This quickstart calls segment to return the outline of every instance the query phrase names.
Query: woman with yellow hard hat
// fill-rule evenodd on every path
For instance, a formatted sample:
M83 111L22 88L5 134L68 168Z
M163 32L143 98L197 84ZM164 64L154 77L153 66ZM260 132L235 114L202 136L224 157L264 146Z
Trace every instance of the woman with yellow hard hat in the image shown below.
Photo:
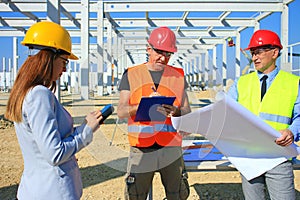
M16 132L23 156L24 162L24 169L19 186L17 196L19 200L27 199L68 200L79 200L82 194L82 186L81 177L75 154L90 143L93 137L93 132L99 128L99 123L102 118L100 111L95 111L88 114L85 121L81 126L73 127L73 121L71 116L58 101L53 93L56 88L56 82L66 70L66 66L70 59L78 59L71 51L72 44L70 36L66 29L56 23L44 21L32 25L27 32L24 39L21 44L27 46L32 49L40 49L37 54L29 56L20 69L10 95L5 115L6 118L14 122Z

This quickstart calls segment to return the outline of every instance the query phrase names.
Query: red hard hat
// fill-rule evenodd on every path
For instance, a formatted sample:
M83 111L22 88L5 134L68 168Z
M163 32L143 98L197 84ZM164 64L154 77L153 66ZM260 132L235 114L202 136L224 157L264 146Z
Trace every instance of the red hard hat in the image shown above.
M249 49L258 47L263 46L269 45L279 47L281 50L282 48L282 46L279 37L276 33L269 30L257 30L253 35L248 46L245 50L249 50Z
M167 27L161 27L154 29L151 33L148 42L148 43L153 46L153 48L164 51L171 52L177 52L176 41L176 37L173 31L171 30Z

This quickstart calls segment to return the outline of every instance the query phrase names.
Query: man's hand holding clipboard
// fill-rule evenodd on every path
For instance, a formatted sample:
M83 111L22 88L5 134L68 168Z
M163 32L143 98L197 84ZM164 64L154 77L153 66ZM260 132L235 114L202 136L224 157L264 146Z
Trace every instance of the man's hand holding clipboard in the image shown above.
M179 109L174 109L174 108L173 104L176 98L176 97L157 96L153 96L151 97L142 97L136 113L136 116L134 121L164 121L169 114L173 114Z

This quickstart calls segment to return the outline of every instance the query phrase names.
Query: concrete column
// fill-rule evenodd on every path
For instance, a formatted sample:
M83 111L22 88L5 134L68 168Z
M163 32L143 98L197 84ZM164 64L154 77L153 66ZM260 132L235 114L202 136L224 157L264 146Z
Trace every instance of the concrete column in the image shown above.
M3 72L3 90L6 91L7 84L6 73L6 60L4 56L3 59L2 63L3 65L2 64Z
M211 84L211 78L212 80L209 64L209 58L208 49L207 52L205 54L205 59L204 63L206 64L204 64L205 70L205 80L207 80L207 85L209 88L212 87Z
M196 56L195 58L195 62L196 74L196 84L198 88L200 84L199 76L201 72L200 68L199 57L200 56Z
M222 72L223 82L225 79L226 81L228 77L227 72L227 43L225 39L222 46Z
M216 51L216 45L213 49L212 60L212 83L214 86L217 82L217 68L216 64L217 66L216 61L217 54Z
M47 0L47 20L54 22L58 24L60 24L60 0ZM56 82L57 86L55 94L59 102L60 102L60 81L59 78Z
M106 72L107 80L107 93L110 94L112 93L112 73L113 63L112 58L113 60L112 53L112 26L110 23L107 28L107 74Z
M104 83L103 79L104 63L104 55L103 30L104 25L103 20L103 1L101 0L99 0L97 4L98 11L97 14L97 76L98 84L97 82L98 88L97 86L98 90L97 92L99 96L103 96L103 92L104 90L103 85Z
M8 70L9 76L8 74L9 80L9 88L11 89L13 84L12 79L13 75L12 77L12 71L11 58L9 58L8 61Z
M89 73L90 69L89 54L89 7L89 1L87 0L81 0L81 17L82 15L81 22L81 50L80 71L80 88L81 98L86 100L89 99Z
M74 75L75 79L74 86L74 93L77 94L79 93L79 79L80 73L79 75L78 63L74 63Z
M14 82L16 78L18 69L18 57L19 59L18 52L18 41L17 37L13 37L13 79L12 81Z
M71 89L72 91L71 83L72 85L71 75L72 77L72 69L71 65L73 65L74 67L75 62L71 62L69 63L68 72L68 81L67 79L68 87L68 94L71 94L72 93Z
M281 35L280 37L283 48L281 52L281 56L280 65L283 69L284 70L290 72L292 71L292 66L288 61L288 16L289 18L288 6L285 4L283 4L282 12L281 17Z
M241 55L240 48L240 35L238 32L236 36L235 52L236 57L235 66L236 73L235 74L235 78L238 77L240 77L241 73L241 65L240 56L241 58L240 53Z

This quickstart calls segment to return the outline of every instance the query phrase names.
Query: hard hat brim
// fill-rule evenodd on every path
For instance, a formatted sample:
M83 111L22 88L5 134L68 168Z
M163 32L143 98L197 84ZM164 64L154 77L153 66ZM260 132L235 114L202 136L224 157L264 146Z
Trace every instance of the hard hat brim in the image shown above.
M44 49L53 49L53 51L57 51L59 49L52 48L54 47L44 45L30 44L23 41L21 41L21 44L30 48L41 50ZM71 52L69 56L67 57L72 60L77 60L79 59L76 55ZM64 52L68 53L67 51Z
M69 59L74 60L78 60L79 59L76 55L75 56L72 52L69 57Z

